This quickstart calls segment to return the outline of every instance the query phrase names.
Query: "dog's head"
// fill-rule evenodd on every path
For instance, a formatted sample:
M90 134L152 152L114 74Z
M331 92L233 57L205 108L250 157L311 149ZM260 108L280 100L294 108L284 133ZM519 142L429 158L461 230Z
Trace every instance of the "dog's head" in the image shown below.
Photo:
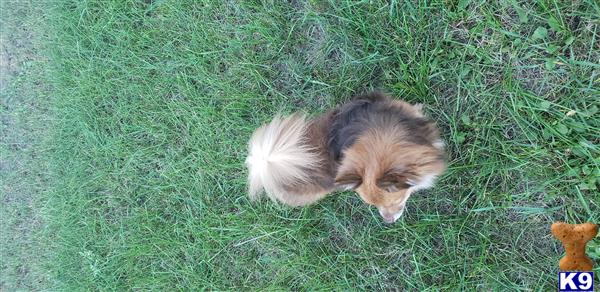
M336 181L337 186L349 190L355 190L365 202L378 208L380 214L386 223L393 223L402 215L407 201L414 191L431 187L436 177L442 173L445 167L443 152L435 143L423 145L403 142L402 137L386 131L375 131L367 133L358 139L354 145L344 151L344 158L337 172Z

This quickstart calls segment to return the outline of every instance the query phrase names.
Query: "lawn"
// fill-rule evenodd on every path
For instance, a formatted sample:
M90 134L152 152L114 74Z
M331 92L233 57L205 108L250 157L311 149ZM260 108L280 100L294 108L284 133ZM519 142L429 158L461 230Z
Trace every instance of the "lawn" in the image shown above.
M19 1L3 3L3 24L13 27L29 26L31 34L2 33L35 40L38 57L7 85L2 90L3 120L28 119L38 133L30 147L36 155L25 155L19 171L3 166L2 219L3 234L0 285L6 289L99 290L151 289L268 290L554 290L562 247L549 233L550 224L558 219L572 223L600 222L600 7L596 1L330 1L43 1L39 6ZM288 208L266 200L251 202L246 195L245 147L253 130L279 112L303 111L313 116L370 89L381 89L403 100L424 104L427 114L438 122L447 145L449 168L434 188L412 196L404 216L394 225L385 225L374 208L367 207L353 192L339 193L307 208ZM11 166L24 153L7 139L31 131L5 122L2 126L3 164ZM600 240L599 236L588 247L588 254L596 260L596 275L600 274ZM28 180L26 200L15 200L15 188ZM23 14L14 12L25 6L32 10Z

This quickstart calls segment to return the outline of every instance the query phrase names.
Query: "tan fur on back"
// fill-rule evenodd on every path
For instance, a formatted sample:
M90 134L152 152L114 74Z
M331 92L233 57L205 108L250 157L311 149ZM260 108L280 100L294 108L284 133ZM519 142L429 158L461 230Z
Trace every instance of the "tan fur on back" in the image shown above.
M363 199L372 205L388 205L399 198L382 192L376 184L377 180L388 170L392 168L405 169L417 175L415 184L420 183L419 178L429 175L437 176L442 173L445 167L444 163L440 156L440 151L433 146L409 144L403 143L403 137L408 134L401 129L393 128L389 129L373 129L359 139L354 146L345 151L345 158L337 173L356 172L361 176L363 181L359 191L364 195Z

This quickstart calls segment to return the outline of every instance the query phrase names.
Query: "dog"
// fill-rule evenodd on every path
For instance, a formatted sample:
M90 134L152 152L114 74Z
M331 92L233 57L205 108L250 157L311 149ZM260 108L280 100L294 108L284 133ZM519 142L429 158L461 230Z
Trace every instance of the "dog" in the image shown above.
M336 191L343 190L355 190L366 204L376 206L385 223L393 223L402 215L408 199L415 191L431 187L445 169L444 146L435 123L423 115L421 104L413 105L390 97L380 92L372 92L355 98L318 117L311 119L297 113L287 117L276 115L271 122L260 127L254 132L250 140L246 164L249 170L249 194L252 199L259 198L263 192L271 199L291 206L303 206L311 204Z

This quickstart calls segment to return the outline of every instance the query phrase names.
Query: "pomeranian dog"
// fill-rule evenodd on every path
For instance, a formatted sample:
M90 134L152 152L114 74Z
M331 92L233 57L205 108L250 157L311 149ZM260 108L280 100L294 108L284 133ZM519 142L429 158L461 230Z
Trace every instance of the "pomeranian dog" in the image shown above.
M408 198L415 191L431 187L435 180L445 169L444 146L435 123L422 114L422 105L412 105L404 101L394 100L382 93L374 92L356 98L320 116L310 120L300 114L294 114L288 117L277 116L269 123L258 128L253 134L249 142L249 154L246 160L249 171L249 196L256 199L264 192L269 198L291 206L303 206L313 203L337 190L355 190L365 203L376 206L385 223L393 223L402 215Z

